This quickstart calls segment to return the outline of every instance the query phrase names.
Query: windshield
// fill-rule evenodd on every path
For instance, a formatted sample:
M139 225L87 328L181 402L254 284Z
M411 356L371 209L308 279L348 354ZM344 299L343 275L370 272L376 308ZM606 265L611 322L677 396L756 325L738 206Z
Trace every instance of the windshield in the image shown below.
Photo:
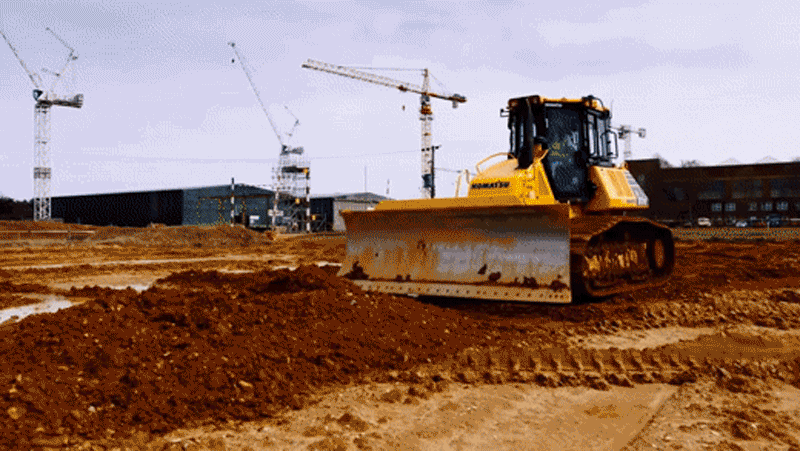
M551 187L557 199L576 199L585 197L586 171L585 159L582 158L581 139L581 121L580 114L577 110L565 108L549 107L546 114L547 122L547 141L550 149L544 160L545 170L551 179Z

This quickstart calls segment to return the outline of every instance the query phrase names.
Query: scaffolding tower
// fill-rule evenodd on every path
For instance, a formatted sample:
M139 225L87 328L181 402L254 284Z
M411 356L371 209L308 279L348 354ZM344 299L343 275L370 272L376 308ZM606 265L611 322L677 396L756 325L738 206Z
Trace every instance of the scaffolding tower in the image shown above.
M305 156L303 147L292 147L284 144L280 152L278 164L273 170L273 189L275 193L273 208L271 212L273 228L280 226L286 227L286 231L297 232L311 232L312 218L310 211L310 162Z

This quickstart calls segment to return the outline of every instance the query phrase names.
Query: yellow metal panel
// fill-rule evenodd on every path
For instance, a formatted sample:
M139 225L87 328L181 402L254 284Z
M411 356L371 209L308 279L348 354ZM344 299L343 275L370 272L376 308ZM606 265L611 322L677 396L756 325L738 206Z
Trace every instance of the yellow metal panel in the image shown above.
M494 197L471 197L449 198L419 199L406 200L384 201L378 204L374 209L377 211L418 210L460 209L481 208L497 206L506 206L523 205L519 198L511 195L499 195Z
M509 196L516 198L519 204L530 205L551 205L556 203L544 171L543 166L539 160L526 169L522 170L517 169L518 163L517 159L509 159L490 167L478 174L471 182L469 193L469 198L477 198L490 199L493 203L497 200Z
M541 162L537 162L534 166L536 183L536 197L541 200L541 204L552 204L556 203L555 199L545 173L544 168Z
M635 183L632 177L628 177L627 171L622 168L607 168L594 166L590 168L590 179L598 188L594 197L587 206L587 211L630 210L645 209L649 206L646 197L637 184L638 191L630 184Z

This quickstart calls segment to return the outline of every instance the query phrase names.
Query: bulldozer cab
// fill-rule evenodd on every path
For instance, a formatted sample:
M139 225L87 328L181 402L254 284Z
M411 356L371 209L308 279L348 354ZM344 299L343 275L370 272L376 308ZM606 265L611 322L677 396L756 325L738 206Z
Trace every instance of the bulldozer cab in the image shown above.
M531 165L534 159L543 157L542 162L555 198L561 202L588 202L594 193L588 177L588 167L594 165L613 167L612 159L616 157L616 152L612 152L612 133L609 126L610 112L599 104L599 100L590 96L575 100L550 100L535 96L509 100L509 123L511 147L510 152L519 162L519 168L524 169ZM534 155L537 145L541 143L541 149L547 149L539 155Z

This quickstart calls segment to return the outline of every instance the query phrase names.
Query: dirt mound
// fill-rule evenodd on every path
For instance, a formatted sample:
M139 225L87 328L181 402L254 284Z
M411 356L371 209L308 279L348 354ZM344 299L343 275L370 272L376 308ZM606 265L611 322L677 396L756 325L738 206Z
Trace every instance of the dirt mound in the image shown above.
M320 268L312 266L308 266L299 271L293 271L288 269L270 270L263 270L255 273L235 274L225 274L214 271L188 271L174 274L158 280L155 284L170 286L182 286L202 290L225 290L234 288L248 294L253 295L268 293L278 294L283 293L295 293L316 290L333 290L339 294L343 293L349 296L355 293L364 294L361 289L344 279L332 276L337 267L330 267Z
M5 231L26 231L55 230L95 230L95 226L75 224L67 224L59 222L49 221L20 221L0 220L0 232Z
M310 263L321 261L341 262L344 258L346 251L346 239L343 237L329 237L312 235L308 236L300 236L275 240L271 245L269 251L273 253L297 255L301 256L301 263Z
M15 307L41 302L38 298L24 296L27 294L46 294L54 292L51 288L44 285L31 283L14 283L6 281L0 281L0 309Z
M157 287L144 292L84 289L99 295L98 299L51 315L29 317L0 333L0 413L0 447L28 447L32 441L62 434L87 438L120 437L140 428L155 433L206 421L254 418L273 414L286 406L299 408L315 387L352 381L374 370L407 369L428 359L439 359L486 339L479 324L458 314L408 299L362 293L357 287L312 265L295 270L232 275L214 273L181 273L165 279L171 287Z
M15 283L7 281L2 281L0 284L0 293L48 293L52 292L52 289L45 285L34 283Z
M100 227L87 241L97 243L111 243L131 245L160 246L224 247L229 246L243 246L268 243L272 241L272 235L268 233L260 233L241 227L232 227L228 225L218 225L216 226L160 226L141 228L109 227Z

